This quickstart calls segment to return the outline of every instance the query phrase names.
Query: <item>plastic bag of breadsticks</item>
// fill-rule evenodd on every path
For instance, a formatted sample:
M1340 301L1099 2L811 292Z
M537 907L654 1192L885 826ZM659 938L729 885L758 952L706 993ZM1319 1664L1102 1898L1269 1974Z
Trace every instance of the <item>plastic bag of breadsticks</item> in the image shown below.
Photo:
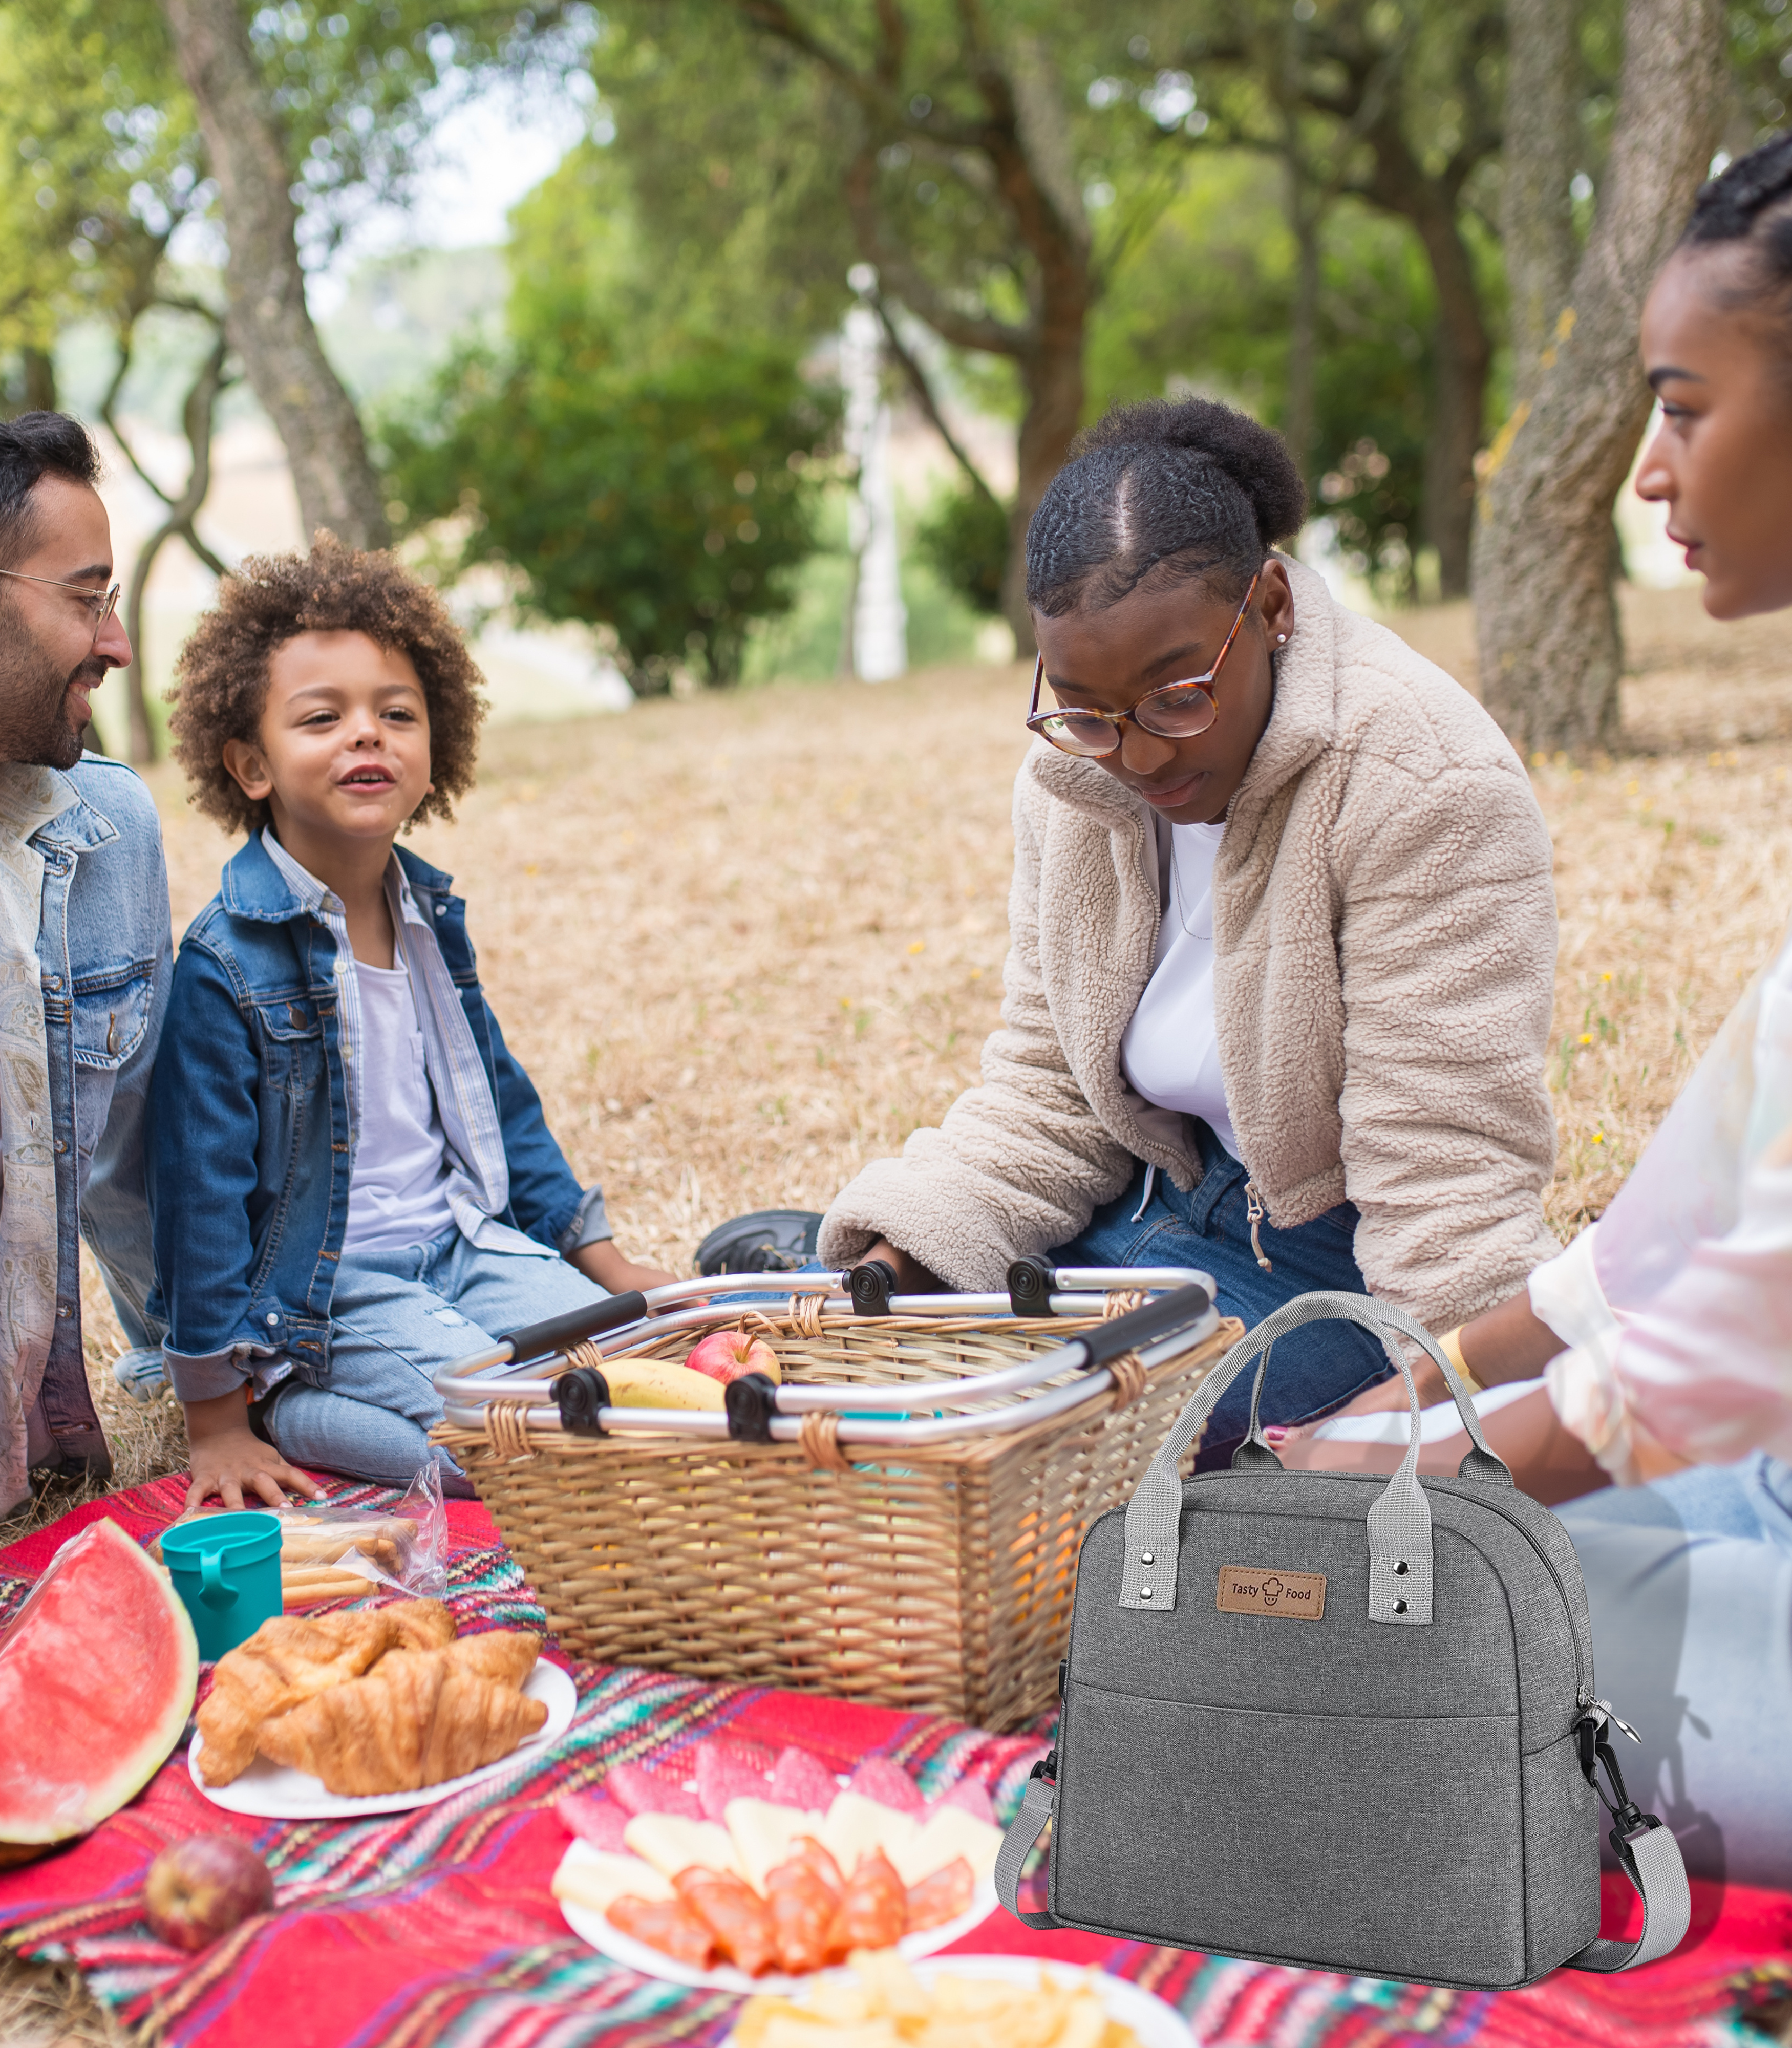
M420 1470L398 1503L378 1508L346 1506L328 1501L290 1501L281 1508L248 1510L271 1515L281 1526L281 1561L284 1608L289 1612L332 1600L351 1600L380 1593L432 1599L442 1597L447 1584L448 1533L439 1468L432 1461ZM159 1543L150 1547L159 1557Z
M422 1467L396 1507L374 1508L343 1507L327 1502L291 1501L276 1512L282 1526L281 1565L284 1604L288 1611L324 1600L353 1597L361 1589L401 1592L409 1597L440 1599L447 1586L448 1533L439 1468L432 1460Z

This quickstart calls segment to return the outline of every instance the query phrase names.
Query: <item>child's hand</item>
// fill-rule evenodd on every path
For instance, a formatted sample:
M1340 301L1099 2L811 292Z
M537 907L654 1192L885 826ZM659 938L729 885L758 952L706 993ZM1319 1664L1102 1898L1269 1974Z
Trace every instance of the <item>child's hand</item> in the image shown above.
M308 1476L286 1463L276 1449L258 1437L248 1425L245 1394L240 1392L214 1400L184 1403L188 1431L191 1479L183 1513L192 1514L214 1492L227 1510L242 1510L246 1491L271 1507L284 1505L288 1491L308 1499L320 1497L324 1489Z
M631 1262L623 1255L612 1239L584 1246L572 1255L571 1261L585 1276L613 1294L637 1290L642 1291L677 1282L681 1277L670 1272Z

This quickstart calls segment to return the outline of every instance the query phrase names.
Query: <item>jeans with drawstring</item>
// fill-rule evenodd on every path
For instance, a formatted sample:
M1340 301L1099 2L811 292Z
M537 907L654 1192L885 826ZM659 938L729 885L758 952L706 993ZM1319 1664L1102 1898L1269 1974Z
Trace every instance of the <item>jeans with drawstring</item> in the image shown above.
M1358 1212L1347 1201L1301 1225L1280 1230L1265 1220L1258 1226L1262 1249L1274 1270L1263 1271L1251 1244L1246 1192L1247 1169L1197 1120L1204 1178L1185 1194L1164 1174L1139 1163L1128 1189L1098 1210L1076 1239L1047 1255L1057 1266L1188 1266L1207 1272L1215 1280L1216 1306L1251 1327L1295 1296L1317 1290L1367 1293L1352 1249ZM1264 1423L1294 1425L1318 1418L1388 1375L1393 1369L1378 1339L1356 1327L1332 1321L1297 1330L1275 1343L1265 1383L1260 1415ZM1200 1470L1224 1465L1247 1432L1252 1373L1248 1370L1222 1398L1204 1432L1197 1465Z

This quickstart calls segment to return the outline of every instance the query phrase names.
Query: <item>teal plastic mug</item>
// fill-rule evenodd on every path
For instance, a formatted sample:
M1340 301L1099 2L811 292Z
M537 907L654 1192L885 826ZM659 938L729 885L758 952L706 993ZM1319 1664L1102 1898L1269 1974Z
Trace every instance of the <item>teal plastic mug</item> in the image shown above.
M161 1545L163 1560L194 1625L200 1658L214 1661L251 1636L263 1622L281 1615L281 1522L271 1514L244 1511L201 1516L165 1530Z

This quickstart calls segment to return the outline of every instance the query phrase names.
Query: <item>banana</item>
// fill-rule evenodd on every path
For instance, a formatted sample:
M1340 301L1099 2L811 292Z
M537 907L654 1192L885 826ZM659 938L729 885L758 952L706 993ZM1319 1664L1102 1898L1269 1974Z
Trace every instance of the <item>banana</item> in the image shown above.
M601 1369L611 1390L612 1406L722 1411L725 1406L725 1390L722 1383L704 1374L672 1361L644 1358L621 1358L605 1360Z

